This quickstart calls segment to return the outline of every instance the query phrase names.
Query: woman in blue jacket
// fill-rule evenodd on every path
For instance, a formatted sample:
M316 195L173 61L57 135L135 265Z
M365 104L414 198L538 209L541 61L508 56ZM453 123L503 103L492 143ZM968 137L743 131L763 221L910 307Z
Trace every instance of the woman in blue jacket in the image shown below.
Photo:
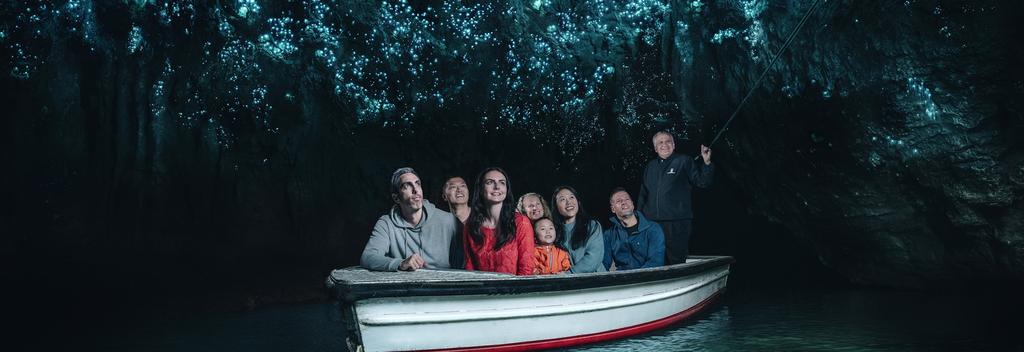
M552 202L557 210L551 213L556 226L556 243L562 243L564 247L568 249L572 263L571 273L603 272L607 270L603 264L604 252L604 243L601 225L583 210L575 189L567 186L561 186L556 188L552 198Z

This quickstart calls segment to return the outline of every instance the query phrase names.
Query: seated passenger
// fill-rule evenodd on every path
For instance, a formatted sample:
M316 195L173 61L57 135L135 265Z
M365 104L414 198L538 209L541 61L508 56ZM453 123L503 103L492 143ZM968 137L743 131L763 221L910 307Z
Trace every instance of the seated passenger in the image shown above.
M551 218L551 211L547 204L539 194L531 192L523 195L519 198L517 206L517 212L526 216L533 222L535 222L539 219L544 218Z
M556 231L553 222L547 218L539 218L534 224L534 228L537 243L534 253L536 261L536 266L534 270L534 274L541 275L556 274L564 272L570 269L571 265L569 258L568 251L555 244L556 236Z
M454 234L450 249L450 264L452 269L463 269L465 265L462 237L462 231L471 212L471 210L468 204L469 194L468 186L463 178L458 176L452 176L447 179L442 188L442 200L448 204L448 209L458 221L455 236Z
M517 275L533 275L535 262L533 257L534 245L533 229L529 220L526 216L516 213L513 209L511 184L504 170L497 168L488 168L478 176L471 201L472 211L463 230L463 238L465 257L465 269L506 273Z
M604 256L604 242L602 236L602 227L596 220L592 220L582 208L581 203L577 197L577 193L573 188L566 186L557 187L552 197L552 202L556 206L556 210L553 214L553 221L556 225L557 242L570 251L570 258L572 265L570 272L577 273L603 272L607 270L602 263Z
M447 179L442 188L442 199L448 203L449 211L456 216L461 225L464 225L470 214L471 210L468 204L469 194L469 190L464 178L457 176L452 176Z
M611 192L610 207L614 216L610 219L612 226L604 231L604 243L605 253L603 265L610 269L613 262L616 270L624 270L655 267L664 265L664 253L665 249L664 234L662 228L657 224L648 220L635 210L632 200L628 192L622 188L617 188Z
M451 214L438 209L423 197L421 181L415 171L407 166L395 171L391 178L391 196L394 203L389 213L381 216L376 223L360 259L360 265L368 270L387 271L411 271L422 268L450 268L449 256L451 242L456 230L456 219Z

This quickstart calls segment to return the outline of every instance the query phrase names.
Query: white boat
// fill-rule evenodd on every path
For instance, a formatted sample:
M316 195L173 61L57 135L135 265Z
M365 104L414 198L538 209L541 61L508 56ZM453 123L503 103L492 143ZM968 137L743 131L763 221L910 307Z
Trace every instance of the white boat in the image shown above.
M711 304L725 289L732 256L693 256L686 263L655 268L598 273L537 276L514 276L505 274L456 270L419 270L412 272L374 272L355 267L333 271L326 281L339 300L350 349L368 351L443 350L469 351L478 350L518 351L564 347L620 338L655 330L683 320Z

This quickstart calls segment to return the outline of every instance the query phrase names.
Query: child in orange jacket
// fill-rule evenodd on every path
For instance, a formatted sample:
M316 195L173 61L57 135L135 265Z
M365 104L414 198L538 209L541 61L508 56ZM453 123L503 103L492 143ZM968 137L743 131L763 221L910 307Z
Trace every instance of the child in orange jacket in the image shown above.
M534 231L536 235L536 244L534 255L536 262L534 270L534 275L542 275L562 273L570 269L571 265L569 257L568 251L554 244L556 237L556 233L553 222L547 218L540 218L534 224Z

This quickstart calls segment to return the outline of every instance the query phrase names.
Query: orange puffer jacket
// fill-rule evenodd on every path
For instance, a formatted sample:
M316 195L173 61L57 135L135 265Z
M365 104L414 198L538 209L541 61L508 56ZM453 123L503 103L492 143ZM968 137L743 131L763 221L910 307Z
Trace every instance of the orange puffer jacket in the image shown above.
M536 245L534 252L534 257L536 261L536 266L534 270L534 274L544 275L560 273L569 270L571 266L568 251L557 247L552 244L546 245Z

